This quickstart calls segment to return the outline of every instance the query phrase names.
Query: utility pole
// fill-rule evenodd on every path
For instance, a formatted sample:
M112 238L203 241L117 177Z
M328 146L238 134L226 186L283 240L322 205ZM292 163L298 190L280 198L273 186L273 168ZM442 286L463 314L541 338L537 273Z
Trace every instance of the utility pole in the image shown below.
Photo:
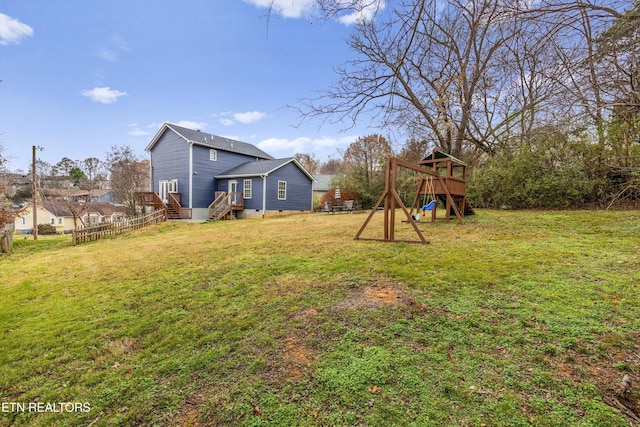
M38 240L38 236L37 207L37 202L36 169L36 149L43 150L43 147L36 147L35 144L32 148L32 193L33 215L33 234L34 240Z

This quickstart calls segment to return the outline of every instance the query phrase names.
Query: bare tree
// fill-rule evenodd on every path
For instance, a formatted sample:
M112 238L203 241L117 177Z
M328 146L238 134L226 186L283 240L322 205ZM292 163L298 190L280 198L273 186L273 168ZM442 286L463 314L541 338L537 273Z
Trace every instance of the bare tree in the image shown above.
M344 175L341 181L347 190L358 194L365 206L372 205L380 194L384 186L384 180L386 163L386 159L393 156L393 152L389 143L385 137L377 134L373 134L365 137L360 137L344 151L341 171Z
M316 158L314 154L296 153L294 157L309 173L313 174L317 173L319 167L320 161Z
M331 158L325 162L320 165L319 170L319 174L335 174L339 173L342 169L342 161L340 160Z
M403 147L397 157L408 162L416 164L420 161L425 158L429 149L431 145L427 140L410 139Z
M400 3L383 19L360 22L348 43L360 57L337 69L339 80L337 85L329 89L325 97L304 103L303 115L326 115L335 120L355 120L365 113L371 113L384 124L390 124L410 129L417 135L422 135L432 139L434 146L458 155L466 144L471 144L484 151L492 151L495 141L486 137L498 133L492 128L505 119L478 114L479 101L488 99L497 84L504 81L502 77L506 70L500 66L513 38L513 10L498 2L452 0L445 3L439 3L435 0L413 0Z
M145 162L136 155L131 147L127 146L120 147L116 146L112 146L110 151L107 155L106 161L111 183L111 188L130 213L134 214L139 213L142 208L138 202L136 193L147 190L144 184L148 175L148 168Z
M95 157L91 157L84 160L80 162L80 166L86 178L86 181L90 183L93 189L102 188L103 183L106 179L106 175L107 171L105 163L101 160Z
M409 130L420 139L428 139L433 146L458 156L470 148L491 154L500 148L506 148L551 123L575 121L575 112L582 107L591 123L603 124L607 118L603 109L608 102L603 96L605 65L595 59L595 40L612 20L624 16L624 8L631 4L628 0L586 0L525 2L520 0L487 1L483 0L403 0L375 18L358 23L348 44L359 57L337 68L338 81L319 98L303 101L301 111L303 118L320 116L332 122L354 123L368 115L383 125L391 125ZM335 12L364 2L319 1L327 9Z

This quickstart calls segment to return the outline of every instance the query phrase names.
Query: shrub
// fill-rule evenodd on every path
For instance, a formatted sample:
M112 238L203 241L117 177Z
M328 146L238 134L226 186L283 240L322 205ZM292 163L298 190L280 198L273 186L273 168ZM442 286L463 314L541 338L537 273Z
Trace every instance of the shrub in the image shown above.
M38 224L38 234L41 235L45 235L56 234L57 232L56 228L52 225L48 224Z
M592 145L582 141L571 141L564 135L557 133L543 135L519 146L515 151L507 151L479 163L469 174L468 195L475 206L481 207L522 209L529 208L564 208L602 202L607 191L606 182L602 177L602 170L598 168L597 152Z

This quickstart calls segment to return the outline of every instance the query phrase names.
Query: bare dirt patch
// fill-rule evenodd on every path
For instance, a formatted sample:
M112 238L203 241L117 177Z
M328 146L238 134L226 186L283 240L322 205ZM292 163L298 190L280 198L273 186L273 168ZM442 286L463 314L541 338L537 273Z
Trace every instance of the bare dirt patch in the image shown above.
M298 337L290 336L285 340L284 353L284 362L280 370L290 379L297 379L302 377L312 361L315 359L315 353L304 344L303 340Z
M407 298L405 294L401 283L385 279L379 279L371 284L363 288L352 291L352 295L337 305L336 309L355 309L359 308L376 309L387 306L397 306L407 304Z
M640 334L631 334L623 348L619 346L612 346L607 349L607 357L595 358L580 354L570 354L571 362L556 363L558 375L576 382L594 382L600 393L604 403L620 411L628 419L631 426L640 426L640 374ZM627 389L620 384L625 374L631 379L632 383L631 387Z

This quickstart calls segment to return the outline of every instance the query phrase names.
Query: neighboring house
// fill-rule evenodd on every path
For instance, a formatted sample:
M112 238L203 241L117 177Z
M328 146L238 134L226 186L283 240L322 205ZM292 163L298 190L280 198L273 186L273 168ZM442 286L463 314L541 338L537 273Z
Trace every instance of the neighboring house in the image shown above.
M338 176L334 174L317 174L313 177L315 177L316 181L313 185L313 199L315 204L327 191L334 188L334 185L332 185L333 180Z
M67 203L59 201L42 201L37 204L37 218L38 224L49 224L64 232L70 232L75 229L73 214ZM124 213L120 211L119 207L106 203L92 203L87 210L79 211L79 216L83 218L85 225L96 225L107 222L118 222L124 220ZM33 228L33 206L31 204L21 210L19 215L14 219L15 229L17 234L23 234L30 233ZM82 228L82 221L77 217L77 225Z
M102 202L114 204L120 204L119 199L113 190L109 189L93 189L89 191L89 195L92 202Z
M88 205L86 209L82 214L83 220L86 226L91 226L109 223L122 223L126 216L121 206L117 206L113 204L104 202L94 202Z
M38 224L48 224L65 231L72 231L74 228L73 214L65 202L55 201L42 201L37 204L37 218ZM20 215L16 217L14 221L16 233L21 234L31 233L33 226L33 205L31 204L22 209Z
M308 211L312 209L312 185L314 178L294 158L276 159L253 145L203 132L165 123L146 148L151 157L151 190L156 193L163 202L171 205L177 203L188 212L182 218L206 219L214 217L212 208L214 200L226 202L235 209L235 215L242 217L255 215L264 216L273 212Z

